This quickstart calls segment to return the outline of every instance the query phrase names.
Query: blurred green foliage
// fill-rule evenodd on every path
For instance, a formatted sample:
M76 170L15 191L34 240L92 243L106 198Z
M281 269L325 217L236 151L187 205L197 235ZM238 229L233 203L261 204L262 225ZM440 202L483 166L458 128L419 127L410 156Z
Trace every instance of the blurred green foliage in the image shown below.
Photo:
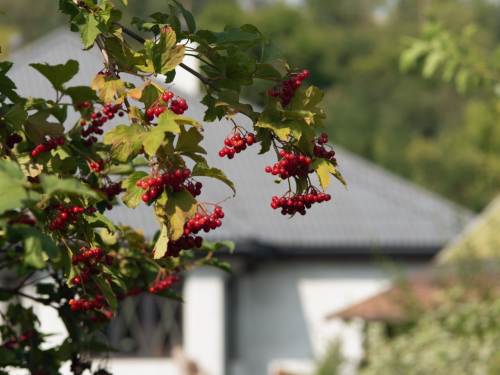
M498 317L500 310L500 298L475 299L464 299L463 292L454 291L454 299L448 296L439 309L430 313L424 314L418 321L413 328L395 337L389 338L386 333L386 329L384 323L369 323L367 329L366 349L367 359L365 366L360 369L359 375L401 375L417 375L482 374L489 375L498 374L500 370L500 355L497 349L500 343L500 324Z
M470 51L479 62L484 55L489 56L500 41L499 3L485 0L402 0L396 1L374 0L303 0L301 4L293 6L282 1L240 0L187 0L183 3L196 13L198 28L221 28L228 24L240 26L246 23L255 24L285 50L293 66L310 70L309 83L319 86L325 93L325 107L329 137L336 143L395 172L400 175L474 210L481 210L500 191L500 133L498 121L500 109L494 91L484 87L460 96L452 85L443 83L439 76L423 80L418 69L413 69L408 73L400 73L399 57L405 48L403 36L418 37L429 11L447 27L451 33L459 33L469 24L475 24L475 31L470 44L481 46L481 50ZM53 17L54 23L43 21L48 13L56 11L42 3L20 0L2 6L0 1L0 8L5 11L0 28L6 27L20 29L26 41L30 41L56 26L59 17ZM145 17L165 6L166 0L131 1L125 12ZM259 101L256 89L244 93L248 100ZM264 82L258 89L267 89ZM240 4L249 4L253 6L245 8Z

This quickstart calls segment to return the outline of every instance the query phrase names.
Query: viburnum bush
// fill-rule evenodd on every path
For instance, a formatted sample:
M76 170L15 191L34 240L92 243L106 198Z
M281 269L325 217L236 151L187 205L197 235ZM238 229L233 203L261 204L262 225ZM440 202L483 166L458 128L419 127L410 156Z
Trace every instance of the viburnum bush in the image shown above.
M290 68L280 48L250 24L235 28L228 26L222 31L197 30L193 16L176 1L151 16L150 22L133 17L131 24L151 36L145 39L120 24L121 12L115 9L112 1L84 1L60 0L60 11L70 17L71 30L80 33L83 49L99 48L105 68L88 79L90 86L65 86L78 71L79 62L72 60L60 65L30 64L50 81L56 93L54 100L18 96L15 84L7 75L13 63L0 61L0 236L0 269L10 269L17 277L13 285L0 287L0 298L8 307L2 310L0 365L6 369L23 368L36 375L57 374L62 362L70 361L74 375L90 370L93 352L106 350L106 345L96 341L93 334L105 327L117 312L119 301L144 292L178 299L171 286L180 280L179 272L204 264L228 268L227 264L214 259L213 252L223 247L234 247L231 242L209 243L203 240L203 234L221 227L225 215L221 204L196 201L203 188L202 177L217 179L236 190L223 171L208 166L204 156L208 152L199 145L203 138L201 122L188 117L190 104L176 93L171 84L177 69L184 69L199 78L207 91L200 103L206 107L203 121L207 123L227 118L233 125L218 155L231 159L250 146L260 147L260 153L276 152L277 162L274 167L261 168L288 187L282 197L272 197L270 210L280 208L284 215L304 214L313 204L329 201L331 197L323 192L330 183L330 173L345 184L336 167L335 153L325 149L327 134L317 137L316 128L323 128L324 112L318 106L324 94L315 86L306 87L309 71ZM117 226L104 215L118 203L118 198L131 209L141 205L153 206L160 229L154 238L146 239L140 232L125 226ZM56 309L69 333L62 345L51 348L41 345L46 340L32 307L22 306L21 299ZM269 89L262 93L264 105L260 111L239 100L240 89L259 79L269 81ZM186 54L200 59L201 74L182 63ZM236 114L247 116L254 124L250 132L237 125ZM117 115L124 123L104 134L103 125ZM316 172L321 187L313 187L309 174ZM68 112L79 114L76 123L67 124ZM143 82L137 86L126 80L132 78ZM106 374L106 369L94 369L94 374ZM195 162L194 167L188 168L186 158Z

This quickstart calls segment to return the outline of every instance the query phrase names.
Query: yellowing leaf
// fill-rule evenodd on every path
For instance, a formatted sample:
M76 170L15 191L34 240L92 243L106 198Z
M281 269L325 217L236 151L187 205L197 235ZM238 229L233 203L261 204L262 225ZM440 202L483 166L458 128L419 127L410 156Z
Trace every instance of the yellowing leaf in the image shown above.
M121 162L126 162L129 157L133 158L138 155L142 147L141 135L146 131L141 125L134 123L129 126L125 125L120 125L105 135L103 140L104 144L112 145L110 152L110 156L111 158Z
M104 102L111 102L114 98L115 93L119 97L123 96L125 92L125 85L123 80L112 77L107 77L104 75L96 75L93 80L91 84L91 88L98 91L98 95L100 99Z
M161 233L157 241L153 250L154 254L154 259L159 259L163 257L167 251L168 244L169 240L168 235L168 229L166 225L163 225L162 228Z
M178 239L182 236L185 222L195 214L197 206L197 201L188 192L184 191L182 192L172 193L168 192L168 196L166 204L163 208L168 219L169 238L174 241Z
M141 198L145 191L140 187L136 187L136 182L148 176L147 172L139 171L134 173L128 178L122 181L122 186L126 191L122 197L123 202L130 208L134 208L138 206L141 202Z
M141 98L142 94L142 90L139 88L135 88L130 90L125 94L129 97L133 99L138 100Z
M329 160L322 158L315 158L311 164L311 168L316 171L321 187L324 191L329 186L330 182L330 174L334 175L334 176L346 186L346 182L341 175L335 168L333 164Z

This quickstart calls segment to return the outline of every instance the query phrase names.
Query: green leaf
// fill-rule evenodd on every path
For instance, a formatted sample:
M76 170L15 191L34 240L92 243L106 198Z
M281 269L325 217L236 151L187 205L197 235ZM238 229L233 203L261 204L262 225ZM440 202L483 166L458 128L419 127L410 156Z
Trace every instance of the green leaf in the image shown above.
M174 241L180 238L183 234L184 223L195 214L197 206L197 202L187 191L174 193L168 192L168 198L164 210L168 219L169 238ZM157 256L155 253L155 259Z
M16 353L12 350L4 349L5 348L0 348L0 365L4 366L11 365L15 365L17 366L19 361L16 357Z
M268 63L277 60L284 60L285 58L285 50L276 45L270 38L267 43L265 41L263 47L263 52L261 58L261 63Z
M141 102L145 104L145 108L150 108L153 103L157 101L162 92L156 88L156 86L150 84L146 86L143 90L142 95L140 101Z
M21 103L17 103L9 109L9 111L4 115L0 115L0 120L4 123L13 131L20 130L22 125L27 121L28 113L24 109L23 105Z
M204 137L198 132L196 128L190 128L187 132L184 126L181 126L181 132L178 138L177 143L175 149L181 152L190 152L195 153L208 154L199 144Z
M98 96L104 103L113 101L115 94L119 97L123 96L125 92L125 84L123 80L112 77L107 77L104 75L96 75L93 80L91 84L91 88L98 91Z
M172 120L160 120L157 126L153 128L148 132L141 133L141 141L145 152L149 155L155 155L158 149L163 142L171 142L167 139L165 139L165 132L180 132L179 126Z
M181 5L181 13L182 13L185 20L186 24L188 28L188 32L191 34L195 33L196 31L196 23L194 18L192 14L188 11Z
M175 45L176 41L176 35L174 30L170 27L163 27L160 31L160 38L157 44L156 42L150 40L146 40L145 45L145 49L153 64L155 74L165 74L175 69L183 60L185 53L185 47L183 44Z
M122 186L126 191L123 196L122 199L125 204L126 205L131 208L135 208L140 204L142 200L141 198L145 191L140 187L136 186L136 182L147 177L148 176L147 172L139 171L134 173L128 178L122 181Z
M207 122L212 122L219 118L219 120L223 117L225 112L223 108L221 107L216 107L216 105L217 99L209 94L206 94L201 101L201 104L203 104L208 107L207 108L203 120Z
M44 193L50 196L57 194L62 194L80 196L85 196L97 199L102 199L102 195L96 191L85 185L79 180L75 178L71 178L61 179L54 175L48 175L42 174L40 177L43 188Z
M112 280L115 285L116 285L125 292L127 292L127 288L124 281L122 277L116 269L100 263L97 267L105 276Z
M114 129L106 134L103 139L103 143L107 145L111 145L110 157L120 162L126 162L129 158L133 158L138 155L142 147L141 135L146 131L142 126L136 123L132 123L130 126L124 125L119 125Z
M257 127L270 129L281 139L285 141L288 140L288 136L292 135L299 139L301 138L302 132L299 121L295 119L287 120L282 120L278 118L273 118L268 115L263 115L256 124Z
M212 32L212 34L216 36L216 40L213 44L217 45L224 44L245 44L252 41L256 41L261 40L261 35L245 32L244 32L239 28L233 28L229 30L222 32Z
M303 92L301 89L295 91L296 94L292 101L292 110L309 110L315 113L316 111L315 106L320 103L323 99L324 94L317 86L311 86Z
M204 240L202 246L199 250L209 251L214 252L222 248L227 248L231 254L232 252L233 254L235 247L235 243L232 241L211 242Z
M235 197L236 191L234 185L227 177L224 172L216 168L209 168L206 162L202 162L196 164L193 168L191 176L204 176L214 178L219 180L223 182L233 190Z
M34 114L29 116L26 121L25 130L26 136L32 140L37 145L40 141L40 134L62 135L64 132L64 127L60 124L47 121L47 119L50 114L50 110L40 110Z
M20 101L20 97L18 95L14 90L17 88L14 82L10 78L6 76L7 72L12 68L13 63L8 61L2 61L0 64L0 92L8 98L14 103L18 103Z
M47 257L53 260L59 257L60 250L56 243L48 236L43 233L37 228L32 227L25 225L14 225L9 230L9 235L13 234L13 235L18 236L23 243L25 251L24 260L25 266L30 266L37 269L41 269L45 267L45 260Z
M160 127L165 132L180 133L180 129L177 122L173 120L181 117L172 113L174 112L168 110L160 114L160 115L158 119L158 126L156 127Z
M117 301L116 296L112 290L111 286L110 285L104 277L99 275L90 275L103 294L109 305L112 309L116 316L117 310Z
M0 159L0 214L3 214L5 211L17 208L28 206L28 196L26 188L28 187L25 176L18 164L12 161Z
M216 258L212 257L209 259L202 259L198 261L198 265L203 265L216 267L227 272L232 275L233 275L230 264L226 262L222 262Z
M71 282L71 280L79 274L78 268L72 264L72 258L73 254L71 250L67 247L63 247L61 250L61 257L60 262L54 264L54 269L64 268L64 275L66 278L66 285L71 288L75 286Z
M49 80L52 84L54 88L60 91L64 91L64 84L73 78L77 73L79 69L79 63L75 60L69 60L64 64L53 65L45 64L30 64L30 66L37 70Z
M107 228L111 234L115 234L118 228L111 222L111 220L106 217L98 212L94 212L93 214L88 214L84 213L83 216L88 223L93 225L90 226L93 228Z
M90 101L98 100L99 98L94 90L87 86L73 86L75 87L70 87L65 90L65 95L70 96L73 104L80 102Z
M271 136L272 134L270 129L261 128L257 128L258 130L258 136L261 140L261 149L259 153L260 154L264 154L270 150L272 143L272 138Z
M86 50L92 47L98 35L102 33L107 33L107 29L104 21L101 16L96 16L86 11L81 11L79 15L72 22L79 28L81 39Z
M340 173L336 170L334 166L329 160L322 158L315 158L312 162L310 166L312 169L316 171L321 186L324 192L328 186L330 182L330 178L329 174L331 174L337 178L341 182L342 182L345 187L347 187L346 183Z

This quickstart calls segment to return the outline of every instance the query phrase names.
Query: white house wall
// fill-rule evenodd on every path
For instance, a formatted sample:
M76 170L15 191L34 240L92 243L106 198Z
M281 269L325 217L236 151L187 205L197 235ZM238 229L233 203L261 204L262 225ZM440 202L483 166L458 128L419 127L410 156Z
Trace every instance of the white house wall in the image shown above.
M236 347L236 356L229 363L229 375L250 375L261 374L276 375L277 364L282 364L282 369L293 370L287 364L297 363L296 371L300 373L316 357L321 356L330 340L339 336L344 342L343 352L350 359L355 362L360 358L362 341L361 325L355 322L349 324L336 320L326 321L325 316L376 294L386 288L391 275L384 272L383 267L366 259L348 261L330 260L308 260L303 258L295 260L286 260L264 261L253 270L237 277L234 306L235 322L233 327L235 338L232 342ZM416 261L404 263L404 267L409 270L415 269L424 263Z

